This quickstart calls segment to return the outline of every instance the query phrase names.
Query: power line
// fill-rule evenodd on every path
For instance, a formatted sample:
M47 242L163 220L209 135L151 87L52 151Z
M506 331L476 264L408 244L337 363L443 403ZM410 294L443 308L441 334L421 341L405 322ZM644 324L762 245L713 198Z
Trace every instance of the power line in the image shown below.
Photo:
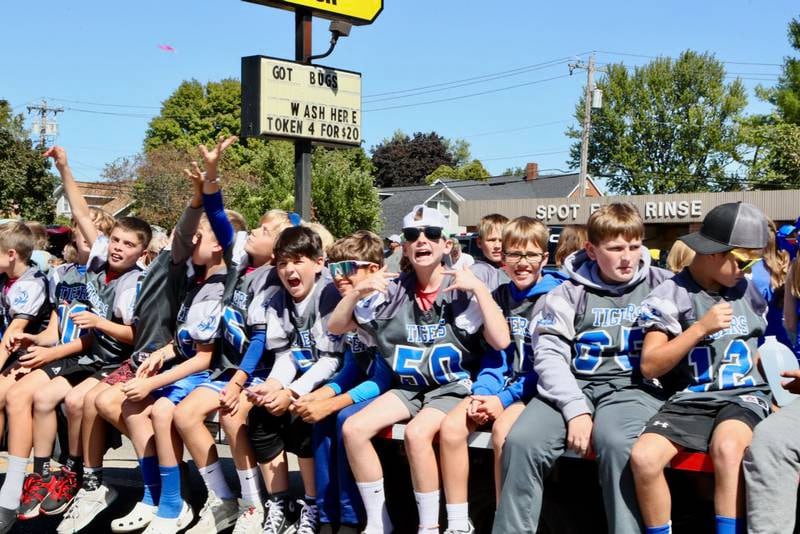
M505 75L512 76L520 71L558 64L568 61L573 58L588 54L590 52L584 52L574 56L570 56L556 59L545 62L519 67L513 69L482 75L455 80L400 90L372 94L363 96L366 99L383 96L392 95L439 87L491 77Z
M160 106L149 106L137 105L121 104L103 103L86 101L74 100L60 98L50 97L51 100L75 104L91 105L95 106L106 107L129 108L140 109L161 109Z
M479 133L460 136L462 138L471 138L494 135L503 133L507 133L548 126L573 122L572 120L556 120L558 121L553 121L513 128Z
M483 162L486 161L492 161L512 159L518 158L542 156L553 155L564 153L569 153L571 150L556 150L552 151L547 151L535 153L522 154L510 156L502 156L487 158L476 158Z
M363 110L363 112L370 112L406 108L437 103L448 102L478 96L509 90L521 87L534 85L546 82L569 77L569 73L544 79L536 80L504 87L451 97L421 102L376 108Z
M598 54L614 55L636 57L650 59L657 59L661 58L668 59L678 59L670 56L656 56L633 53L597 50ZM783 64L751 62L733 61L719 60L725 64L743 65L758 66L772 66L783 67Z

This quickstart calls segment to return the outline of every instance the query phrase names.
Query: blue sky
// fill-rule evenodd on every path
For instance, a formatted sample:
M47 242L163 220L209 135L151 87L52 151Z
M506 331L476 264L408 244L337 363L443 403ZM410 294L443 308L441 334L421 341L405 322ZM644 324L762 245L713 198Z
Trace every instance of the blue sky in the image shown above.
M363 73L363 139L367 149L399 129L409 132L434 130L447 137L469 140L472 152L493 173L534 160L543 169L565 169L570 141L564 134L585 81L583 70L569 78L566 62L596 49L598 63L644 64L649 56L675 56L685 49L711 52L726 63L728 73L739 73L750 93L749 112L769 110L751 93L756 84L774 85L783 57L792 53L785 35L790 18L800 16L797 1L757 0L554 2L519 0L492 2L441 0L385 0L384 11L372 26L353 27L350 37L341 39L334 54L321 63ZM88 180L97 179L105 163L140 150L149 119L183 79L213 80L239 76L241 56L257 54L293 58L293 17L290 13L237 0L141 0L137 2L61 1L45 0L37 2L13 2L5 5L0 58L0 97L9 100L17 112L43 97L67 110L58 117L60 132L57 142L68 149L77 177ZM326 50L328 41L327 20L317 19L314 26L315 54ZM175 53L160 51L160 43L175 47ZM417 91L388 94L423 87Z

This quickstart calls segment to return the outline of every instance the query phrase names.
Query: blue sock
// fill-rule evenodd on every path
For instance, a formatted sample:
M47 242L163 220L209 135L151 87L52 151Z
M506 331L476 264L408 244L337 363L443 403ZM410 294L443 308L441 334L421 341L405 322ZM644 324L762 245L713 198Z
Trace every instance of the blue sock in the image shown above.
M718 515L715 516L716 534L740 534L745 532L745 527L746 523L744 519L726 517Z
M672 534L671 526L671 522L666 523L668 524L652 527L646 527L646 534Z
M160 477L157 457L150 456L139 459L139 464L144 486L144 494L141 502L148 505L154 505L158 504L161 490L161 481Z
M163 466L159 465L158 468L160 473L161 483L161 493L156 516L164 518L175 518L179 517L182 507L181 486L181 478L179 466Z

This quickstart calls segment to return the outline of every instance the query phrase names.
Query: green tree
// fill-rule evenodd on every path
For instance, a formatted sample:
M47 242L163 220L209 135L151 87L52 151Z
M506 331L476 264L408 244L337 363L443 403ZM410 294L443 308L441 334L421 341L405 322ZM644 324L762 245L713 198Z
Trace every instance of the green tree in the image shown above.
M787 189L800 188L800 125L780 121L762 124L748 125L743 129L743 135L745 142L754 147L749 176L750 184L754 189Z
M54 190L57 183L56 177L49 171L50 165L41 155L41 151L34 148L32 142L27 136L22 115L14 115L9 103L0 99L0 217L21 217L25 219L38 221L47 224L54 220L55 214Z
M776 108L780 119L786 122L794 124L800 124L800 57L784 57L783 71L775 87L769 89L759 88L758 92L759 96L773 104ZM800 53L800 19L792 19L789 24L787 33L790 44L794 50Z
M426 184L431 184L438 180L485 180L490 177L490 173L485 168L479 160L473 160L458 167L445 165L441 165L425 178Z
M396 132L391 139L385 139L371 149L373 163L375 167L375 179L377 187L393 187L415 185L423 183L426 177L441 165L454 166L455 162L448 140L434 132L425 133L417 132L410 137L402 132Z
M737 122L747 102L744 87L738 79L726 85L723 64L711 55L685 51L676 60L660 58L630 71L622 64L609 65L606 75L598 81L597 87L603 90L604 100L602 109L593 111L589 148L589 173L607 177L607 184L612 191L622 194L672 193L740 188L739 177L729 169L740 157L738 151L740 140ZM570 165L577 168L580 161L580 141L572 146ZM582 122L584 101L582 97L576 107L575 118ZM576 128L569 128L566 135L579 140L582 131Z

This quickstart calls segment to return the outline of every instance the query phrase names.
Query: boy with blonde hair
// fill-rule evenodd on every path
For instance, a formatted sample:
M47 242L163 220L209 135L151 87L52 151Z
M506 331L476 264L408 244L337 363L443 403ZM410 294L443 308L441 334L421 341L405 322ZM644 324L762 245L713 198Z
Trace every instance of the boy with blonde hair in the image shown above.
M558 458L568 449L584 456L596 450L609 533L641 533L629 463L630 449L644 424L664 402L660 389L645 382L638 368L642 334L636 323L641 302L670 273L650 266L650 254L642 244L644 224L636 208L627 203L614 203L600 207L588 220L588 241L585 248L567 257L563 269L570 278L545 296L542 311L533 328L534 371L538 374L538 395L526 406L509 433L502 451L502 489L493 529L497 533L537 531L543 498L544 480Z

